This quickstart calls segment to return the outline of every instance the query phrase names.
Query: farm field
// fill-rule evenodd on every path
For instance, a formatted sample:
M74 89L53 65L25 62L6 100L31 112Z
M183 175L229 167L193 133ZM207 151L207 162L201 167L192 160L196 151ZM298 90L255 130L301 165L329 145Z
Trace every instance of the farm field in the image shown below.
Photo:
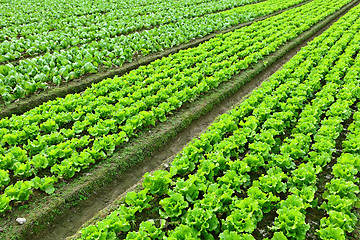
M359 79L360 69L359 20L360 8L356 7L337 22L328 30L309 44L257 89L241 105L224 115L197 139L191 142L174 160L167 170L158 170L152 173L145 174L141 191L128 193L122 205L103 220L82 230L81 239L95 239L99 237L135 239L236 239L260 239L267 236L273 239L309 239L317 235L319 239L347 239L357 225L357 217L353 211L359 200L358 173L360 169L359 112L360 83Z
M4 114L0 119L0 239L272 239L360 239L358 223L360 154L360 57L360 8L358 1L344 0L329 1L323 0L260 1L248 0L110 1L44 1L25 2L18 0L15 4L5 1L0 3L9 10L0 10L0 91ZM60 94L34 102L30 100L74 81L83 84L83 90L73 89L74 93L64 96ZM109 78L100 74L125 69L120 75ZM17 110L17 102L30 106ZM88 78L95 79L96 84L86 84ZM19 225L18 217L27 219ZM199 126L200 119L209 119Z
M199 5L175 8L175 12L169 11L165 4L163 12L161 6L154 5L153 14L136 13L136 17L132 16L133 11L127 11L128 15L116 10L117 16L103 14L92 19L92 15L86 15L84 20L80 20L72 26L67 23L68 18L57 25L45 26L34 23L14 27L10 26L8 32L6 27L2 27L3 39L0 49L0 73L3 77L0 87L2 99L4 104L30 95L38 91L80 78L87 74L96 73L103 69L119 66L126 62L130 62L140 55L146 55L166 49L188 42L192 39L245 22L257 17L264 16L300 3L305 0L278 1L272 0L258 3L247 0L240 0L236 1L215 1L211 4L205 3L206 7ZM246 6L233 8L227 11L221 11L231 7L245 5ZM79 19L76 15L72 18Z

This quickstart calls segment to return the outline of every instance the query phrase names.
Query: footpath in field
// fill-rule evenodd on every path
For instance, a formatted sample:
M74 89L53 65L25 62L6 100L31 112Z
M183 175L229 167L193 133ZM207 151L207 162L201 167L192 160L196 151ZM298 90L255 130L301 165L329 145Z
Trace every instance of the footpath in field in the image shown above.
M123 204L101 221L82 229L80 239L110 238L117 239L262 239L329 239L350 239L350 234L357 225L358 219L353 212L359 199L358 179L360 168L360 100L360 54L360 7L356 7L309 44L249 96L240 106L225 114L204 133L185 147L175 158L168 169L145 174L142 190L128 193ZM319 178L323 171L330 167L330 179Z
M82 169L112 154L115 148L116 144L120 144L143 128L158 121L166 121L166 116L178 108L184 103L216 87L222 82L226 81L236 74L275 50L288 41L294 38L343 6L350 1L340 1L325 5L319 0L289 11L235 32L223 35L202 45L197 48L184 51L136 70L121 78L105 81L89 89L83 95L71 95L66 98L47 103L20 116L2 119L0 123L2 128L2 169L4 194L1 195L2 207L3 212L15 205L11 203L26 201L33 193L34 189L51 193L55 190L52 184L59 180L72 177ZM126 89L114 89L119 84L130 87ZM233 46L234 41L240 43L237 49L226 47ZM182 81L172 84L169 76ZM251 40L244 39L244 32L253 37ZM203 68L203 77L194 73ZM147 77L148 81L139 81L138 77ZM216 63L212 64L202 61L205 58ZM138 101L141 97L146 97L145 102ZM260 28L264 30L260 34L255 31ZM309 19L304 19L303 14L309 15ZM170 67L178 65L178 69ZM161 84L168 85L165 89ZM190 60L185 63L183 59Z
M103 20L96 18L92 26L82 28L81 26L74 28L69 27L74 32L66 33L61 29L43 33L45 39L41 39L41 33L35 33L28 37L17 37L18 33L14 39L5 40L0 45L0 57L5 61L0 66L0 92L2 104L8 104L17 99L26 97L38 93L39 91L55 87L65 82L72 82L75 78L82 82L82 78L115 67L120 67L125 63L131 62L140 56L145 56L181 45L200 37L250 21L255 18L262 17L283 10L300 3L306 0L269 0L254 4L237 7L236 6L254 2L246 0L225 1L216 2L219 6L208 5L212 10L205 14L207 8L199 6L188 7L191 11L200 12L198 17L183 17L182 8L177 9L178 13L173 13L168 8L160 9L153 14L163 14L167 16L158 17L151 14L139 15L145 19L130 23L135 17L128 16L120 22L104 18ZM219 12L219 7L223 5L236 8ZM6 63L8 58L15 60L20 58L24 60ZM6 35L18 32L12 28ZM31 57L31 51L35 54L41 56ZM146 27L154 22L153 28ZM114 24L121 24L125 26L111 26ZM159 18L163 18L164 23L160 22ZM131 30L132 26L140 28ZM133 11L125 11L131 15ZM57 30L59 36L54 36ZM101 30L97 29L102 24ZM68 29L68 23L64 28ZM119 13L122 18L124 14Z

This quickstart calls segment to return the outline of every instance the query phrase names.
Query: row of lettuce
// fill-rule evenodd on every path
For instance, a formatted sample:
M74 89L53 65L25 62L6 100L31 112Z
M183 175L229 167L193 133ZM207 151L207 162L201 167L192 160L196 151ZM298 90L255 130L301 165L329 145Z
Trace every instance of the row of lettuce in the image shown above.
M88 89L84 93L69 95L64 98L48 102L21 115L0 119L0 186L3 192L0 198L0 213L12 208L10 203L28 200L35 188L51 194L54 190L54 183L63 178L71 178L78 172L111 155L117 147L138 133L141 129L167 120L167 116L177 110L185 103L192 101L210 90L214 89L237 74L276 50L348 2L343 0L325 4L325 0L315 0L310 3L230 33L219 36L195 48L186 50L139 68L121 77L105 80Z
M85 16L82 18L74 15L72 19L67 19L57 23L52 23L48 25L35 25L36 27L30 25L18 26L12 26L8 28L3 28L0 34L0 39L8 39L0 44L0 54L3 58L3 61L19 59L25 55L33 55L68 48L74 46L87 44L93 41L98 41L106 37L114 37L119 35L128 34L145 29L171 23L175 23L181 19L198 17L204 15L241 6L250 3L255 3L260 0L220 0L198 4L196 0L188 1L189 5L184 7L178 6L169 9L167 5L153 5L153 12L146 12L142 9L149 9L147 5L131 11L127 9L113 11L107 14L96 16L91 15L92 18Z
M358 174L360 170L360 143L359 139L360 123L360 54L360 7L356 7L338 21L328 30L311 42L298 53L279 71L274 74L237 107L211 125L207 131L187 145L175 158L168 171L160 170L145 174L141 191L128 193L122 205L104 219L81 230L81 239L226 239L253 240L256 232L262 233L261 238L267 237L273 240L303 240L315 233L321 240L346 239L346 235L356 227L357 219L353 211L359 199ZM324 193L319 195L321 186L324 184L319 176L324 173L326 168L332 166L333 179L326 184ZM316 223L307 219L319 213L324 216L313 228L313 232L309 233L310 225ZM258 226L269 226L259 230ZM274 216L268 220L267 215Z
M0 95L3 102L8 103L12 101L32 94L39 90L48 88L54 85L73 80L90 73L95 73L102 69L102 70L116 66L122 66L124 62L128 62L140 55L146 55L186 43L198 37L202 37L214 31L225 29L238 24L249 21L254 18L267 15L305 1L306 0L275 0L269 0L256 4L248 5L233 9L212 14L206 14L200 17L192 18L184 18L179 20L175 23L164 24L151 29L133 33L126 35L120 35L113 37L109 36L109 32L106 30L99 34L105 33L99 40L92 41L79 46L74 46L64 50L52 52L48 52L41 56L22 60L15 64L0 65ZM4 42L5 48L2 54L15 58L20 57L21 53L16 50L14 52L10 50L14 42ZM64 47L72 45L72 38L77 44L78 40L77 34L72 34L69 36L62 36L61 41L65 43ZM54 41L54 44L47 44L39 43L39 48L45 49L52 46L61 44ZM337 9L330 5L328 9L334 11ZM121 31L121 27L113 31ZM95 30L94 35L98 34Z
M326 186L327 190L324 195L326 202L321 205L321 208L326 210L327 213L327 217L323 217L320 222L322 228L318 233L326 239L333 239L346 240L346 232L352 232L358 225L358 219L353 210L359 201L358 173L360 172L360 159L359 155L360 145L359 137L360 129L360 113L359 111L354 114L354 121L349 128L349 134L343 143L344 151L333 167L332 173L334 177ZM358 104L358 109L360 109L360 104Z

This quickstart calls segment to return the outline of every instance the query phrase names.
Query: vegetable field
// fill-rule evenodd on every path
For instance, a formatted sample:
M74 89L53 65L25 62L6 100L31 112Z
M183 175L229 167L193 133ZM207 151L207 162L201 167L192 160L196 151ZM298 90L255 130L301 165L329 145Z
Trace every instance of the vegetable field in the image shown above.
M115 77L104 79L81 92L42 102L27 112L0 119L0 237L6 239L151 239L244 239L293 240L316 239L331 240L360 239L359 217L360 135L360 7L357 1L345 0L279 0L196 0L160 1L156 0L108 1L30 1L0 2L4 9L0 11L0 92L2 107L15 104L71 81L83 81L100 73L120 67L220 31L233 28L226 33L220 33L196 46L186 48ZM133 170L136 179L136 163L117 157L128 148L135 150L134 158L143 159L148 151L150 160L162 152L161 147L145 150L137 140L155 134L168 124L177 130L178 137L191 122L176 123L175 118L194 104L208 112L212 106L199 103L216 92L221 93L227 84L235 83L245 85L256 79L249 74L256 69L270 69L280 61L281 67L229 109L172 157L170 162L148 171L131 190L116 193L116 200L98 214L82 217L75 232L64 229L61 237L42 233L51 222L70 213L89 198L90 205L100 204L101 188L123 183L113 179ZM285 61L280 57L293 46L304 46ZM17 217L26 217L27 222L20 226L13 223ZM164 142L152 145L166 147L173 138L164 138ZM117 165L118 171L112 172L113 165Z
M146 55L166 49L185 43L194 38L244 22L248 21L256 17L263 16L288 7L304 1L300 0L262 2L232 9L228 11L219 11L219 9L249 3L249 0L235 2L221 3L210 5L206 3L206 8L189 6L190 12L186 15L182 14L187 10L179 8L179 13L169 12L165 6L164 13L160 11L160 6L153 6L157 10L152 14L137 14L138 19L133 16L126 16L118 10L119 16L106 16L99 14L105 19L85 19L73 27L66 22L57 26L45 26L36 23L15 28L9 25L10 34L7 34L7 26L2 29L4 39L1 44L0 69L2 80L0 84L0 94L5 104L12 101L32 94L43 89L79 78L89 73L96 73L101 68L110 68L114 66L120 66L125 62L130 62L139 55ZM121 19L134 19L133 23ZM85 16L90 18L90 14Z
M305 218L316 208L323 215L316 230L320 239L345 239L346 233L353 231L358 220L352 211L358 201L359 188L356 184L360 165L359 151L360 146L358 125L360 121L358 109L360 92L359 72L360 60L357 54L360 49L359 26L360 7L350 12L327 31L304 48L278 72L274 75L237 108L226 114L198 139L189 144L174 160L169 171L159 170L145 176L143 184L144 189L136 193L132 192L127 194L124 205L96 225L92 225L82 230L82 239L95 239L100 236L113 237L117 235L129 239L142 239L146 238L159 239L214 239L214 235L222 239L254 239L251 233L256 235L260 233L258 226L269 215L273 216L266 231L274 233L272 239L305 239L310 227ZM326 183L323 195L317 195L322 187L318 181L319 176L330 163L332 179ZM151 209L160 209L151 215L145 213Z

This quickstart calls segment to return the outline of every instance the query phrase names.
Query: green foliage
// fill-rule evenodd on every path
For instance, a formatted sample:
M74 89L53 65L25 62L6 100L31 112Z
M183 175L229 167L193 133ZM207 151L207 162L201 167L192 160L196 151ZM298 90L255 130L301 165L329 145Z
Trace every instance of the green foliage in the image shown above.
M153 174L147 173L144 176L143 187L149 189L150 193L160 195L164 194L168 192L168 187L171 182L171 176L169 172L162 170L158 170L160 171L155 171Z
M235 201L233 204L233 208L230 215L222 222L224 229L231 230L229 231L244 232L251 233L255 230L257 226L257 222L261 219L263 215L261 209L258 202L251 198L246 198L244 199Z
M189 209L184 218L186 225L191 227L197 230L199 233L202 239L210 240L214 238L211 232L218 232L220 224L219 221L214 213L208 210L206 210L200 207L194 207L194 208L190 210Z
M170 231L169 236L170 237L164 237L165 240L199 240L202 238L198 237L199 233L197 230L189 226L181 224L182 225L177 226L174 230Z
M0 184L1 188L0 189L7 185L10 181L9 171L7 170L0 169Z
M179 193L169 192L169 197L167 198L162 199L159 203L165 211L159 210L160 216L161 216L166 219L167 218L174 218L178 217L183 214L183 212L188 206L188 202L185 201L183 196Z
M155 224L153 220L149 220L151 221L142 222L140 225L139 230L138 232L129 232L126 237L127 240L134 239L138 240L149 239L163 239L164 233L162 230L162 229L164 226L165 221L159 228L155 226Z
M277 217L275 221L274 228L272 229L283 231L284 235L289 238L294 239L304 240L306 235L307 230L311 227L309 225L305 223L305 215L297 208L280 208L277 212L279 216Z
M131 192L127 193L125 201L129 206L135 207L139 207L139 212L141 212L145 209L149 208L151 206L149 203L153 198L152 196L148 194L148 190L146 189L145 189L138 192Z
M320 239L325 240L345 240L346 238L344 231L341 228L337 227L329 226L325 228L323 228L318 231Z
M248 234L241 234L241 235L234 231L230 231L226 230L219 235L219 236L221 240L253 240L255 239L252 235Z
M4 192L11 200L19 201L23 201L28 200L30 196L32 193L32 186L33 186L32 182L28 181L17 181L15 185L7 187Z
M52 194L55 190L54 186L53 185L56 181L57 183L57 178L53 176L54 177L46 177L44 178L36 177L33 179L32 180L33 188L38 189L39 189L46 192L48 194Z
M269 192L276 193L285 192L287 188L287 176L280 168L274 167L275 168L271 168L267 171L267 175L261 176L258 180L253 182L253 186L258 187L263 191L265 192Z

